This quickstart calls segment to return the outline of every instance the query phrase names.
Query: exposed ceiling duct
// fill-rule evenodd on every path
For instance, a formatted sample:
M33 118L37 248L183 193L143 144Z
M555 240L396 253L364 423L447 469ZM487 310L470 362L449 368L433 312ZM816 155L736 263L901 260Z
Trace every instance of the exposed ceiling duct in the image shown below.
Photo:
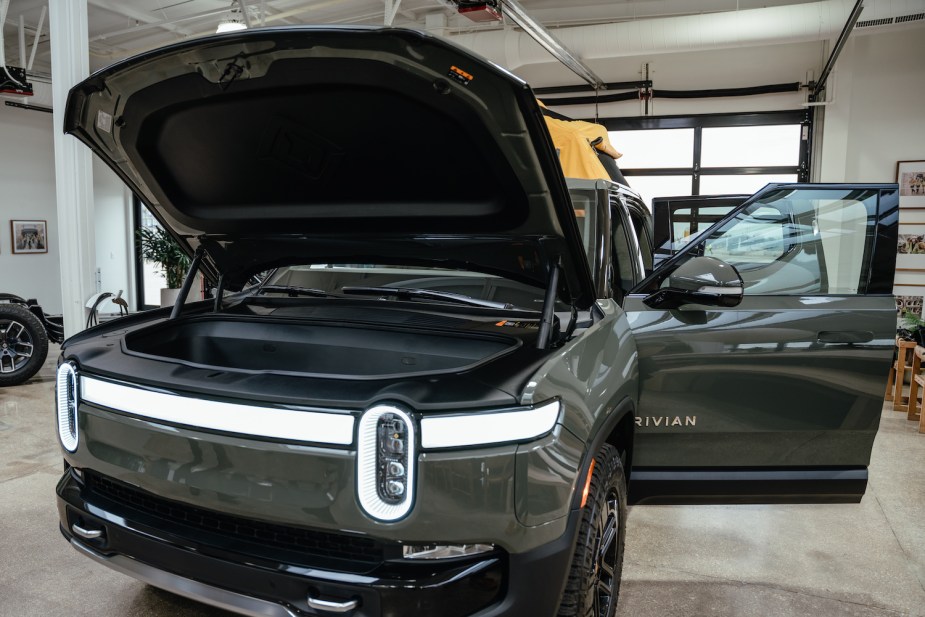
M834 38L841 32L854 4L854 0L825 0L819 2L726 12L560 28L554 31L558 39L584 61L609 58L732 48L815 41ZM511 70L526 66L550 63L556 61L531 38L519 30L507 29L452 35L450 39ZM894 11L909 15L925 11L925 0L869 0L862 19L878 18Z

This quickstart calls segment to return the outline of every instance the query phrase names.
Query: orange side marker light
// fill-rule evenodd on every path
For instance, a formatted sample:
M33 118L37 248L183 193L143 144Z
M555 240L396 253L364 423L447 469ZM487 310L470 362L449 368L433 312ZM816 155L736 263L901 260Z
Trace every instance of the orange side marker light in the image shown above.
M582 498L580 507L584 508L588 499L590 489L590 485L592 477L595 464L595 460L592 459L587 475L586 481L584 487L582 494Z

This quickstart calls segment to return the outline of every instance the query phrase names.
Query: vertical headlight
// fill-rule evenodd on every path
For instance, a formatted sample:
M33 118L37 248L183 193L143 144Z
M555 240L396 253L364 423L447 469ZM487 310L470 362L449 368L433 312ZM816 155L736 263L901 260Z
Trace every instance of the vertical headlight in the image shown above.
M415 454L415 432L412 420L404 411L392 406L380 405L366 411L359 421L357 455L357 486L359 503L366 513L377 520L392 521L400 519L410 511L413 501Z
M78 396L78 380L75 366L70 363L64 363L57 369L56 390L57 422L59 438L64 448L70 452L74 452L78 445L78 429L77 418Z

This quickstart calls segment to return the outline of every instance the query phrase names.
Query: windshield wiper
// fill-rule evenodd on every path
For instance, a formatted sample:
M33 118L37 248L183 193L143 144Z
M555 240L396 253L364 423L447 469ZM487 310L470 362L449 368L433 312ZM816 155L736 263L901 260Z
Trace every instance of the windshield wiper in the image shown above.
M320 289L299 287L295 286L271 285L264 285L257 290L255 295L266 293L284 293L291 297L303 296L322 297L328 297L336 295Z
M425 299L442 301L481 307L505 310L518 309L513 304L473 298L462 294L424 289L410 288L376 287L353 286L341 288L342 293L346 294L391 296L401 299Z

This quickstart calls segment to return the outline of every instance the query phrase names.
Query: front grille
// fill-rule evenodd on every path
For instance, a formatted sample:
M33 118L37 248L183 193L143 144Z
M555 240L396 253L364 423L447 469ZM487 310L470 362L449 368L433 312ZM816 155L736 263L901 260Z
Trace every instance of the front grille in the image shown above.
M265 547L271 547L301 554L309 566L317 558L343 560L368 564L378 564L385 559L386 543L364 537L318 531L258 521L203 509L160 498L141 490L89 471L86 475L87 486L93 493L122 506L130 507L143 513L174 524L192 528Z

